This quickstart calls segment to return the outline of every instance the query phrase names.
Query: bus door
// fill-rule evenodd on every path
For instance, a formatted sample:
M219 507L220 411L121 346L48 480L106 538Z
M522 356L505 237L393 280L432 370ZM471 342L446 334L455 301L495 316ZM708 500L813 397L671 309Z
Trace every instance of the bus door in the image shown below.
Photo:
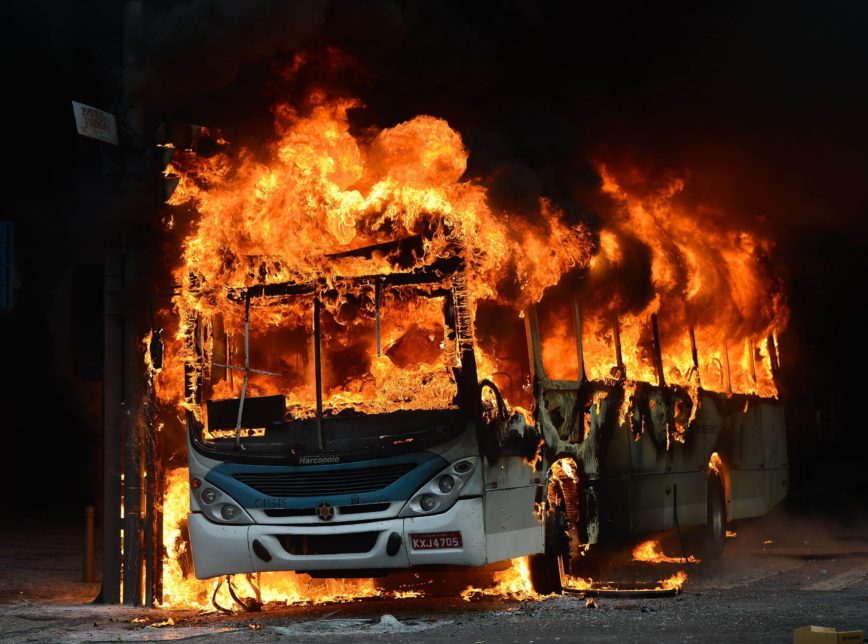
M531 420L521 411L532 409L533 401L530 371L523 320L514 309L489 302L479 302L475 321L480 347L486 356L493 357L494 369L489 369L481 384L484 427L483 447L484 461L484 516L487 560L492 563L522 555L542 552L544 547L544 528L535 506L543 497L544 473L538 458L539 435Z
M581 318L577 301L572 295L549 291L538 305L527 311L527 329L535 376L539 391L538 411L539 423L552 435L551 444L557 444L563 455L572 454L579 466L581 479L576 501L580 515L575 520L583 524L588 533L581 535L593 544L601 534L622 534L629 531L630 436L619 424L620 399L617 387L610 382L586 379Z

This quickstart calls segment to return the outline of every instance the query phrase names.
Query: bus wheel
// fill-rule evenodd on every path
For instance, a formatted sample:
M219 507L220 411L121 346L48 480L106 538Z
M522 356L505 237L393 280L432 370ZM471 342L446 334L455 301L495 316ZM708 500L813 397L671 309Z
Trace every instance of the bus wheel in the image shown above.
M707 559L713 559L721 556L726 539L726 512L724 488L719 477L711 476L708 480L707 503L707 514L706 523L701 544L701 556Z
M562 583L569 565L569 547L568 524L564 494L557 483L551 482L549 488L550 492L549 499L554 499L554 502L550 501L545 513L544 526L545 530L544 553L531 556L529 565L531 581L534 589L540 595L558 594L562 592Z

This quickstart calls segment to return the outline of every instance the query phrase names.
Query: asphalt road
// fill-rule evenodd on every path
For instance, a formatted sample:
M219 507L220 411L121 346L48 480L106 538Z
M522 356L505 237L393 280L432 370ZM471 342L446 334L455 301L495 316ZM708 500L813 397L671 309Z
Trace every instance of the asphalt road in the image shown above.
M792 628L809 624L868 631L868 515L863 502L840 494L801 503L793 500L767 517L733 526L736 532L719 561L694 564L654 564L631 562L628 544L599 565L598 578L628 587L655 581L683 569L690 578L679 595L664 598L598 597L590 608L582 596L568 595L525 601L488 597L467 602L458 597L424 597L398 600L378 598L339 604L288 606L266 605L261 612L225 614L96 606L85 603L96 594L99 586L76 581L80 571L78 531L69 525L49 529L33 525L0 527L0 638L1 642L172 641L191 639L220 642L339 641L435 642L460 641L504 644L510 642L792 642ZM676 538L664 539L664 549L673 556L679 550Z

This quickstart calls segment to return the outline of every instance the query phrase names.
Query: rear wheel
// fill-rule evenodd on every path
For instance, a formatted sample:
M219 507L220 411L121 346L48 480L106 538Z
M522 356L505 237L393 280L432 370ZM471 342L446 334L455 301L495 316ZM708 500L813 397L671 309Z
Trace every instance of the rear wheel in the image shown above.
M559 484L552 481L549 485L548 505L545 514L545 535L544 552L530 557L530 571L531 581L535 591L542 595L562 592L563 586L563 580L570 565L568 525L565 498Z

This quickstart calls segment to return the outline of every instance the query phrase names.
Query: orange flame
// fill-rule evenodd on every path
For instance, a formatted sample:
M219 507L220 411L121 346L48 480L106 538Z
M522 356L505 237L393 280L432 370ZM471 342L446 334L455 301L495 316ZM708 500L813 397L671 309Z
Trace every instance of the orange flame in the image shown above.
M552 203L540 199L537 216L532 220L490 207L484 186L463 179L468 157L460 137L444 120L426 115L362 137L352 134L347 114L358 103L313 93L303 111L283 104L275 109L277 138L263 154L225 148L209 158L178 152L170 170L181 178L171 203L191 207L194 215L175 276L180 288L174 300L176 322L166 320L164 368L154 378L159 399L205 420L199 400L239 396L242 375L218 364L239 365L243 356L243 308L225 296L233 289L273 283L324 281L331 295L322 298L324 313L323 405L332 413L348 408L369 413L405 409L451 406L456 391L451 370L458 358L450 346L437 298L408 298L397 288L384 294L380 329L383 351L374 357L373 293L352 291L335 279L382 274L395 270L396 257L384 251L364 256L340 256L341 252L411 238L416 245L400 257L402 271L458 255L466 262L467 318L471 325L478 299L507 302L516 312L537 299L568 270L588 264L591 240L584 226L567 226ZM314 406L312 349L307 329L311 299L250 307L251 366L279 375L250 374L247 396L282 394L293 417L311 416ZM209 586L191 579L182 523L186 513L187 482L179 469L166 482L166 604L207 607ZM262 595L290 601L318 601L347 593L357 596L377 593L372 581L345 583L339 588L314 588L305 575L262 576ZM481 378L503 368L497 357L475 349ZM295 328L303 333L281 335L282 330Z
M673 589L679 591L687 581L688 577L684 571L679 571L672 576L658 582L661 588L667 590Z
M495 585L484 589L478 587L468 586L460 595L465 601L469 601L476 596L495 596L520 600L537 600L541 597L533 588L530 576L530 565L528 556L511 560L511 568L495 573L494 577Z
M662 550L660 542L656 540L649 540L641 543L634 548L632 554L633 561L637 561L656 564L663 563L684 563L685 559L681 557L672 557L665 554ZM688 563L698 563L701 561L692 555L689 555L686 560Z
M605 380L616 374L616 345L620 340L621 358L629 380L656 383L659 379L655 362L650 316L657 314L665 382L723 392L754 393L768 397L777 395L773 372L771 340L786 327L788 312L773 274L766 264L771 245L748 231L729 228L714 212L689 210L678 202L685 183L679 177L651 190L635 171L620 174L605 165L599 165L604 191L614 202L614 215L600 233L600 244L589 265L588 291L582 301L583 350L586 373L590 379ZM616 283L635 283L637 244L649 252L651 294L638 310ZM551 331L544 340L544 355L575 355L568 340ZM689 333L693 327L697 359L695 364Z
M167 551L163 569L163 606L194 608L212 611L211 597L220 580L199 580L194 577L190 559L189 544L183 534L189 509L188 470L183 467L168 472L163 513L164 541ZM313 604L351 601L358 598L377 596L381 594L371 579L314 579L305 574L283 573L262 573L257 577L262 601L267 603L290 604L309 603ZM239 594L252 596L255 591L245 575L233 575L232 582ZM232 600L225 582L220 588L215 599L217 604L225 608L241 609ZM405 592L400 596L411 596Z
M666 381L686 386L694 402L690 416L677 421L682 434L696 412L699 385L706 389L775 395L769 339L785 327L786 309L761 261L768 245L747 232L706 225L705 214L688 212L676 202L684 183L677 179L658 191L641 191L602 165L603 190L615 203L616 217L601 231L595 255L589 233L583 225L568 225L553 203L541 198L533 218L493 207L481 182L465 179L468 155L460 135L442 119L422 115L390 128L355 134L347 114L360 104L314 91L303 106L277 105L275 140L264 150L231 150L224 140L220 152L206 158L178 151L169 170L181 178L171 204L184 207L193 220L184 223L180 209L167 220L175 230L188 230L174 276L179 287L174 300L175 320L165 319L163 370L152 373L160 401L205 420L199 400L239 396L241 376L225 366L240 364L244 308L226 296L255 285L317 282L324 312L323 407L333 414L351 408L366 413L450 406L456 393L452 369L458 362L437 298L411 298L398 287L384 294L381 327L382 352L374 351L374 289L351 289L343 279L421 268L444 258L460 257L466 264L466 280L455 287L466 290L468 332L472 336L479 301L511 306L516 317L573 269L588 267L589 286L623 270L630 257L629 240L638 237L649 246L653 297L637 311L615 290L581 301L585 373L596 380L615 376L615 333L619 334L623 366L630 381L658 380L648 342L650 314L658 314ZM314 405L312 348L308 332L311 298L250 307L251 365L272 375L250 374L247 396L282 394L293 417L311 416ZM192 580L183 525L188 509L187 474L180 468L169 474L165 491L165 604L208 607L212 584ZM261 575L263 600L324 601L379 593L371 580L315 582L304 575ZM543 357L552 378L575 378L578 349L567 318L559 318L543 330ZM485 594L537 598L530 584L527 558L520 558ZM480 377L491 378L515 365L481 342L474 348ZM387 249L354 256L353 249L383 246L397 240L416 240L398 254ZM694 328L699 360L695 366L687 331ZM514 406L529 384L516 382ZM631 414L626 395L621 419Z
M161 400L196 408L182 393L183 367L204 339L209 359L216 352L238 356L238 346L213 346L213 335L191 337L203 316L220 317L225 330L241 328L239 305L227 301L225 290L263 284L324 279L337 295L322 302L341 334L332 353L371 343L371 312L371 293L350 294L333 277L349 278L388 272L394 259L382 256L333 258L334 254L418 235L421 240L408 259L415 267L458 254L467 262L467 291L471 324L478 299L502 301L518 311L537 299L569 269L586 265L590 257L590 237L584 226L563 224L561 212L543 198L534 220L490 208L484 186L462 179L468 158L460 136L441 119L422 115L364 139L352 135L346 112L358 104L347 100L329 100L315 92L304 114L285 104L276 108L278 140L269 147L267 163L245 149L231 156L225 151L206 159L181 154L173 170L182 178L171 203L194 206L196 215L191 234L184 240L182 265L174 273L182 291L175 299L179 322L174 342L167 342L167 366L159 377ZM446 405L453 394L448 367L455 357L443 356L443 321L436 301L409 301L394 294L384 308L382 336L385 352L354 377L327 384L325 408L339 410L348 407L371 412ZM267 377L251 377L249 395L287 393L288 406L302 414L313 406L311 388L297 386L308 381L312 367L306 348L298 343L283 348L283 355L259 356L260 368L286 375L283 382ZM301 325L306 318L309 301L252 310L252 333L268 334L273 355L276 328ZM482 377L501 368L496 358L476 349ZM210 394L231 396L240 378L224 378ZM330 364L326 355L325 371L339 372L340 366ZM407 352L410 344L423 345L423 351Z

